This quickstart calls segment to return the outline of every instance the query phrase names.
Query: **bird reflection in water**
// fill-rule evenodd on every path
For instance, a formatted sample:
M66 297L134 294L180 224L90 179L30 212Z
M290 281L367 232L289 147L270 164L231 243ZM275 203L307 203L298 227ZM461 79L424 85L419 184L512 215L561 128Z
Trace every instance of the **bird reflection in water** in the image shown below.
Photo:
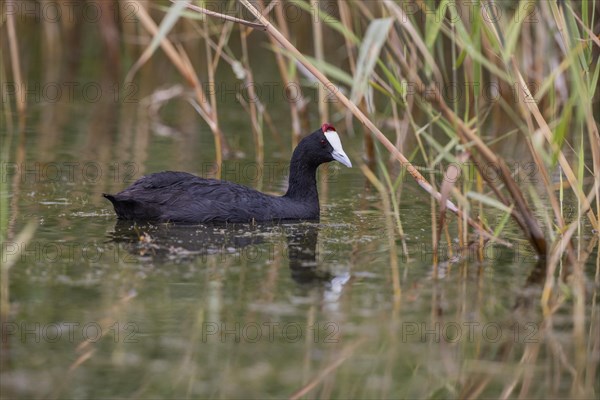
M131 255L150 257L156 262L177 260L181 261L195 259L212 255L224 255L243 252L248 246L274 243L284 234L286 238L289 264L292 279L301 286L324 286L328 289L328 297L339 295L343 286L350 278L349 273L334 274L319 267L317 248L319 224L313 223L272 223L250 224L213 224L191 225L152 224L142 225L128 221L119 220L109 235L113 241L121 244Z

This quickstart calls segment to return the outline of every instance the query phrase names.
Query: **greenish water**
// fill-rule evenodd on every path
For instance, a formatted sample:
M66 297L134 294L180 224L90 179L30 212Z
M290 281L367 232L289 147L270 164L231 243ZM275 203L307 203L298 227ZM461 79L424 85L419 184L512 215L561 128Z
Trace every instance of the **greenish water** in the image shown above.
M26 129L22 135L10 128L3 114L2 140L11 138L10 155L2 164L3 206L8 210L7 238L3 244L3 261L17 257L8 275L9 311L2 323L2 396L10 398L282 398L309 388L307 398L435 398L486 397L569 398L583 387L598 389L598 317L595 254L585 269L587 297L583 332L577 330L571 288L565 285L563 303L547 318L539 307L543 281L538 263L514 226L504 232L513 249L492 245L457 256L456 248L441 244L441 261L436 267L433 260L430 200L410 180L404 185L400 213L406 237L404 245L396 235L395 242L401 290L399 301L394 301L392 257L380 196L368 187L360 170L331 165L320 182L322 220L318 223L216 226L141 226L118 223L102 192L117 192L144 174L169 169L208 175L214 162L213 140L208 128L186 103L178 99L164 108L160 118L148 113L143 99L163 83L178 79L172 70L155 66L157 74L146 73L137 85L130 103L113 95L92 103L81 94L55 102L30 99ZM287 164L290 154L287 107L275 98L267 104L276 125L284 127L281 146L266 132L265 165L255 164L249 121L232 97L220 104L221 125L233 147L245 155L225 163L223 178L280 194L285 189ZM75 78L76 82L106 84L105 79L86 63ZM361 158L362 138L342 138L352 161ZM19 241L18 235L31 220L37 226L31 241ZM264 79L274 72L273 65L259 69ZM173 136L160 136L162 125L172 127ZM32 71L32 80L40 80L40 94L47 83ZM455 220L450 231L452 240L457 237Z
M533 379L546 382L550 373L562 377L555 387L537 384L530 394L533 398L569 393L573 377L554 366L557 356L550 347L558 344L569 357L576 350L570 338L572 323L568 310L555 316L551 345L547 340L538 304L541 286L526 283L536 264L523 242L520 250L488 245L481 263L474 251L450 263L443 245L439 279L434 279L429 202L407 182L401 209L408 253L396 241L402 291L400 303L394 304L389 246L378 195L364 190L365 181L358 170L331 166L322 198L322 222L278 225L188 226L138 226L117 223L112 210L100 193L126 187L128 179L179 163L176 139L153 137L143 166L127 161L102 163L79 157L88 150L79 130L66 131L57 146L63 150L41 163L39 145L44 132L32 127L27 138L26 167L11 165L4 177L10 185L17 176L20 182L16 208L10 211L16 233L32 220L38 227L30 243L20 243L13 238L5 243L5 254L17 254L18 260L10 271L10 315L3 325L3 391L7 397L109 398L113 397L168 398L197 397L286 397L316 379L318 393L335 397L459 397L458 387L490 380L482 393L497 396L519 372L520 359L533 350L542 352L526 369ZM257 186L253 161L229 161L228 178ZM284 156L273 160L272 179L263 174L262 189L280 193L285 182ZM210 151L210 139L198 139L199 156L184 169L202 174L203 154ZM360 147L360 140L348 140L347 148ZM51 169L62 171L57 180ZM18 194L9 191L8 202Z

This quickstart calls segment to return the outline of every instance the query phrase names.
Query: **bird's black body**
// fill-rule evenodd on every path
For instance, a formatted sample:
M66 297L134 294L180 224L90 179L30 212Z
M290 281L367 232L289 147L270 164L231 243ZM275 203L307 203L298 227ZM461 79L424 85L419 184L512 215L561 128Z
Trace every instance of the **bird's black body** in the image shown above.
M316 170L320 164L341 158L346 165L351 164L341 149L337 152L327 139L324 132L335 133L334 128L324 123L322 128L303 139L294 151L290 165L289 185L287 193L281 197L268 195L242 185L226 181L201 178L185 172L161 172L142 177L125 190L115 195L103 195L113 203L115 211L120 219L145 221L187 223L264 221L277 220L318 220L320 216L319 202L316 184Z
M318 197L297 200L285 197L271 196L241 185L225 181L201 178L188 173L167 171L153 174L141 178L128 188L116 195L105 195L113 204L119 218L129 220L142 220L186 223L215 222L238 222L272 220L299 219L315 220L319 218L319 210Z

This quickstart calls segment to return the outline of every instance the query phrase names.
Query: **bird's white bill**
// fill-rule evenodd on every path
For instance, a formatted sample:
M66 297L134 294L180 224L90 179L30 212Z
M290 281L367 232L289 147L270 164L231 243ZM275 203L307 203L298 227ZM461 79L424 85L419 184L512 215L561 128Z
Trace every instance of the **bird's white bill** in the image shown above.
M330 130L324 133L328 141L333 148L332 157L337 161L348 167L352 167L352 163L344 151L342 147L340 139L336 131Z

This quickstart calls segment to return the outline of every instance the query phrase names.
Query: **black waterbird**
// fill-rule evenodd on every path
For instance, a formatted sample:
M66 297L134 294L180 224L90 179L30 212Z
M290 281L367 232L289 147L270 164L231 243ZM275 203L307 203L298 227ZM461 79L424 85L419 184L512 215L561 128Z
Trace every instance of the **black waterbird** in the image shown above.
M316 181L316 172L319 165L336 160L348 167L352 166L342 147L339 137L334 127L324 123L319 129L303 139L294 150L290 164L288 190L284 196L272 196L232 182L198 177L188 173L167 171L148 175L141 178L120 193L114 195L104 194L107 199L111 201L118 217L125 220L184 223L268 221L283 220L319 220L320 211Z

